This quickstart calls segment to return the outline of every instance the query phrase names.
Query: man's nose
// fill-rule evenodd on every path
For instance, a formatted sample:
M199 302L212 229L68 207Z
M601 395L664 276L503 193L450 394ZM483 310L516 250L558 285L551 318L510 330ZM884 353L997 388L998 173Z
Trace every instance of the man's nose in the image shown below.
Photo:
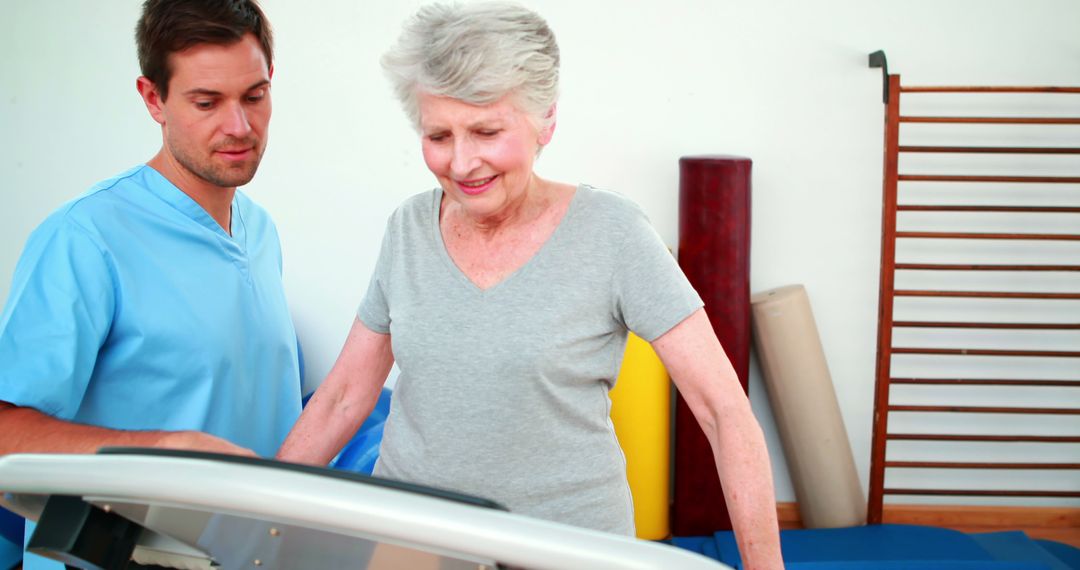
M251 129L250 123L247 116L247 112L242 104L236 103L227 106L225 110L226 115L223 120L222 131L226 134L235 137L241 137L246 136L250 133Z

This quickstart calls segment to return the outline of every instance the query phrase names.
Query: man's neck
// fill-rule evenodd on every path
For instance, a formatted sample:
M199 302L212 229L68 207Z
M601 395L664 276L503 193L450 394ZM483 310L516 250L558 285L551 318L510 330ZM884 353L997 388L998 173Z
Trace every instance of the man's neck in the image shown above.
M224 230L227 234L231 235L231 208L236 188L224 188L211 184L197 176L181 165L168 153L163 149L146 163L158 172L205 210Z

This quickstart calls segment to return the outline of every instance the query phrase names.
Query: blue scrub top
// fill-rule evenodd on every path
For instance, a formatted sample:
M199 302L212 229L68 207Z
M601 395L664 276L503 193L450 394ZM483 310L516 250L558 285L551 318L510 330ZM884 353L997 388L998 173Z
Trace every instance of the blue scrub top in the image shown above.
M300 378L295 332L286 304L281 278L281 253L276 229L266 212L238 191L232 205L232 237L227 234L200 206L153 169L144 164L106 181L54 212L32 233L16 269L10 295L0 320L0 400L34 408L66 420L120 429L202 430L269 456L275 452L300 412Z
M119 429L198 430L214 434L268 457L273 455L300 414L301 400L297 342L282 286L280 245L276 229L267 213L238 190L232 204L232 236L228 235L205 210L152 168L142 165L101 183L50 215L31 235L17 265L9 298L0 317L0 400L32 408L65 420Z

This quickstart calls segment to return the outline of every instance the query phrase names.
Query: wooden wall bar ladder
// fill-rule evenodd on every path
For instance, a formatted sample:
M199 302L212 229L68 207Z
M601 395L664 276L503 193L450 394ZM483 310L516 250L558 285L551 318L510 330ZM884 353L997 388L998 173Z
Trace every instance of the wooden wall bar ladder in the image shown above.
M1080 497L1080 474L1070 488L986 488L972 475L970 488L909 485L890 486L885 479L888 470L989 470L1080 471L1080 434L1057 427L1029 430L1036 433L962 433L941 429L927 434L889 431L890 414L960 415L964 419L983 414L1002 414L1004 418L1025 417L1029 423L1080 415L1080 342L1070 341L1045 347L895 346L894 335L934 331L962 339L963 335L995 333L1080 335L1080 317L1073 316L1080 300L1080 289L1068 285L1080 269L1080 256L1067 257L1080 249L1065 250L1065 261L1038 263L1039 256L1002 263L976 260L913 259L911 252L928 252L918 243L975 243L1037 248L1049 244L1073 244L1080 241L1080 200L1076 200L1080 170L1049 174L1037 167L1027 171L999 173L951 173L901 172L902 156L987 157L1023 157L1007 164L1029 164L1030 157L1080 155L1080 137L1067 140L1065 145L971 144L970 139L980 140L979 127L991 125L1049 129L1080 125L1080 87L1046 87L902 86L899 75L889 75L884 52L870 53L870 67L882 68L885 111L884 173L880 286L873 431L869 483L868 523L881 523L885 496L1018 497L1068 499ZM910 94L934 94L949 97L976 97L990 94L1021 94L1056 95L1075 99L1045 116L1014 116L902 115L901 98ZM969 319L935 319L924 316L893 318L899 301L907 298L937 302L1010 302L1073 303L1061 321L996 319L994 311ZM976 445L1060 445L1052 460L1024 461L940 457L897 459L887 452L887 445L897 442ZM898 376L895 356L925 358L1030 358L1032 378L975 374L965 377L936 377L931 373ZM1064 391L1053 406L935 403L898 403L894 388L922 390L997 390ZM901 229L906 216L1004 216L1054 216L1067 219L1064 231L978 231L946 228L948 219L933 230ZM976 199L986 188L1032 188L1028 185L1068 189L1062 203L993 203L993 199ZM973 198L968 204L906 198L908 189L926 183L970 187ZM1065 277L1066 291L999 290L994 280L1003 275L1010 279L1051 276ZM902 144L901 126L913 124L933 125L930 137L961 124L966 137ZM896 287L897 278L915 271L921 275L960 275L968 287ZM1075 374L1043 374L1042 359L1065 359ZM970 106L982 114L999 95ZM898 247L918 242L898 256ZM971 288L972 277L986 278ZM947 108L970 108L964 102Z

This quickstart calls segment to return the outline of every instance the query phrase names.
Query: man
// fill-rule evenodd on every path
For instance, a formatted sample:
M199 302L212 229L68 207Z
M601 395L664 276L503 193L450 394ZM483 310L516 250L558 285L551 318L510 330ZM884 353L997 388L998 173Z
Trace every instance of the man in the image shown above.
M98 184L48 217L31 235L16 268L9 298L0 321L0 454L23 452L90 453L103 446L142 446L179 448L272 456L300 413L300 386L297 344L282 288L280 247L275 227L265 211L235 189L253 178L264 150L271 111L272 39L269 23L254 0L146 0L136 32L141 73L136 86L152 118L161 125L163 146L150 161ZM45 560L27 555L26 568L50 567Z

